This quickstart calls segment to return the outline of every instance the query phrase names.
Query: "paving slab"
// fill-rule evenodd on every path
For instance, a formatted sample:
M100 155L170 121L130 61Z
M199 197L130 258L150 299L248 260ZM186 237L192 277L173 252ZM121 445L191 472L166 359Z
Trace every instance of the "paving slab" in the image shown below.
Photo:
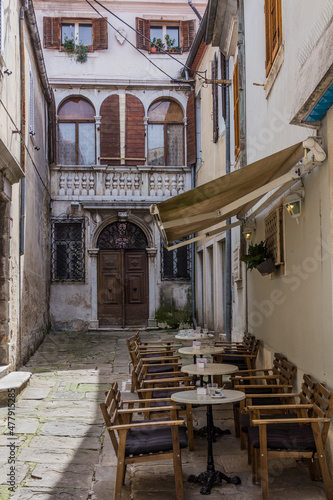
M90 425L82 423L78 423L66 421L67 422L48 422L42 425L42 427L40 431L40 435L60 436L79 437L98 437L102 435L103 429L103 425Z
M100 450L101 446L101 441L96 437L86 437L80 438L66 437L52 436L52 438L45 436L38 435L33 438L29 444L30 448L43 448L47 449L51 444L53 448L59 450L63 449L78 450Z
M34 447L24 448L18 457L20 461L47 464L94 464L98 462L99 450L72 449L64 448L58 449L54 447L52 440L50 440L49 445L47 449L35 448Z
M68 488L86 490L90 491L92 476L94 468L94 464L88 465L74 464L37 464L30 478L26 479L25 486L30 487L42 487L64 489Z
M10 498L10 500L87 500L87 495L86 491L82 491L62 488L60 489L38 488L29 488L23 487L16 491Z

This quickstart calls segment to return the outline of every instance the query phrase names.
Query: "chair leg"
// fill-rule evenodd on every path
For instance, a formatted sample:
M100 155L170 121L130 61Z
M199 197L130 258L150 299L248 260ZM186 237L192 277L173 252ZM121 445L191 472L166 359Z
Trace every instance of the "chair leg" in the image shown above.
M186 405L186 414L187 428L189 451L194 451L194 441L193 422L193 416L192 405Z
M126 432L120 431L119 434L118 452L117 457L117 464L116 477L114 491L114 500L121 500L122 487L125 475L126 470L125 461L125 456Z
M321 479L321 475L317 458L313 458L315 459L307 459L310 475L312 481L318 481Z
M268 468L267 445L267 430L266 425L259 425L260 443L260 464L261 486L261 500L268 500L269 498L268 472Z
M245 450L246 448L246 435L247 437L246 433L244 433L240 428L240 438L241 450Z
M248 459L248 465L251 465L252 461L252 456L251 443L249 438L249 434L247 434L247 443Z
M176 492L176 496L177 500L183 500L184 496L183 489L182 470L181 457L181 452L179 442L179 430L177 426L172 426L171 431L172 431L173 451L173 461L175 480Z
M333 500L333 493L332 484L328 468L324 449L320 431L318 422L311 424L315 441L318 459L320 467L322 477L325 489L327 500Z
M239 414L239 408L235 405L233 405L234 422L235 430L235 435L236 437L240 437L240 431Z

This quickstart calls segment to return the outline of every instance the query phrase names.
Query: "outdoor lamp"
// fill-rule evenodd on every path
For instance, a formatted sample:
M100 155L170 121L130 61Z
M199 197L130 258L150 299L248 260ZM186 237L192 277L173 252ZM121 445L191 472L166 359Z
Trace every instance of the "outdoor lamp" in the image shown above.
M298 222L297 218L300 217L302 208L302 199L304 199L304 189L301 189L303 190L291 192L285 199L284 201L284 205L291 216L291 217L296 218L297 222L298 224Z
M256 228L256 224L255 220L253 221L248 223L243 226L243 233L245 240L251 243L254 237L255 230Z

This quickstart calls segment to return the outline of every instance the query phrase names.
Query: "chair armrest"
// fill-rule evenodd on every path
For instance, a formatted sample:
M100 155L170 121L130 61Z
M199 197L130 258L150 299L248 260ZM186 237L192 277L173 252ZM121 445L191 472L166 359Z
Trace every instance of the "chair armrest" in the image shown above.
M268 388L277 389L283 389L285 388L292 389L293 386L288 384L282 384L256 385L257 384L241 385L243 384L237 385L237 384L234 386L235 390L239 390L245 392L245 390L250 389L258 389L262 388L263 390ZM255 393L253 394L249 394L249 396L253 396L253 397L257 396L260 397L260 393L256 394ZM281 393L274 393L275 395L278 394L283 394ZM267 393L266 396L271 397Z
M139 393L158 392L163 391L174 390L174 392L180 392L184 390L194 390L193 387L194 386L184 386L178 387L173 386L171 387L157 387L142 389L138 389L137 392ZM156 399L152 400L155 401L156 401Z
M164 384L165 383L181 382L186 381L190 381L194 378L185 376L183 377L179 377L160 379L155 379L143 380L142 383L146 385L158 383Z
M275 374L270 375L266 375L240 376L238 378L238 371L236 376L236 373L234 377L240 380L274 380L279 379L279 375L273 375Z
M182 420L175 420L173 421L147 421L143 423L137 423L139 424L132 423L130 424L116 425L109 427L106 428L109 430L130 430L136 428L152 427L157 426L175 426L184 425L184 421Z
M124 409L118 409L117 412L119 414L124 414L143 413L150 413L152 412L152 408L150 407L147 408L143 407L142 408ZM154 412L162 412L174 410L178 411L178 408L175 406L165 406L163 407L157 407L153 409ZM142 402L144 401L143 399Z
M164 365L171 366L180 366L180 363L178 362L174 362L170 363L151 363L143 364L142 366L146 368L159 366L160 367Z
M293 424L298 423L326 423L331 421L331 419L327 418L282 418L280 419L255 419L251 422L255 425L267 425L274 424L289 423Z
M134 400L122 401L122 404L134 404L138 403L141 404L149 402L150 403L154 402L155 403L161 401L171 401L171 398L160 398L150 399L146 398L148 399L140 399ZM126 408L122 408L120 409L124 409ZM139 409L138 410L139 412Z
M264 411L271 410L278 410L289 409L287 410L294 409L309 409L313 408L313 404L299 404L295 403L295 404L272 405L265 405L267 406L254 405L256 406L250 405L246 407L247 412L259 411L259 413L262 409Z
M154 357L150 358L144 357L143 356L142 361L146 362L149 361L165 361L176 360L180 360L182 359L178 356L162 356L160 357Z

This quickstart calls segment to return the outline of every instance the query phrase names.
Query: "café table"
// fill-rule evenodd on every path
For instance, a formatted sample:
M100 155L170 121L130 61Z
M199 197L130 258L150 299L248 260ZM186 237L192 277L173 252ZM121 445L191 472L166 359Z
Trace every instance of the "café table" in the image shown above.
M223 363L207 363L207 366L204 368L200 368L195 364L191 364L182 366L181 371L193 375L198 375L200 378L200 382L201 388L203 385L203 377L208 375L208 382L211 383L211 377L215 375L225 375L233 373L238 371L238 367L235 365Z
M208 346L200 346L199 348L191 347L182 347L178 349L179 354L192 355L193 355L193 360L195 364L196 362L196 358L198 355L201 357L204 355L209 355L220 354L224 352L224 348L222 347Z
M221 404L232 403L244 399L246 394L241 391L229 390L223 390L223 397L212 397L208 395L198 395L196 390L190 391L178 392L171 395L171 401L195 405L206 405L207 433L207 442L208 446L207 455L207 467L206 471L202 472L197 476L193 475L189 476L188 481L190 482L203 484L200 493L206 495L211 493L211 489L216 482L221 483L224 479L227 483L231 483L237 485L242 482L238 476L229 477L224 473L215 469L213 451L213 441L214 433L213 412L212 408L214 405Z

